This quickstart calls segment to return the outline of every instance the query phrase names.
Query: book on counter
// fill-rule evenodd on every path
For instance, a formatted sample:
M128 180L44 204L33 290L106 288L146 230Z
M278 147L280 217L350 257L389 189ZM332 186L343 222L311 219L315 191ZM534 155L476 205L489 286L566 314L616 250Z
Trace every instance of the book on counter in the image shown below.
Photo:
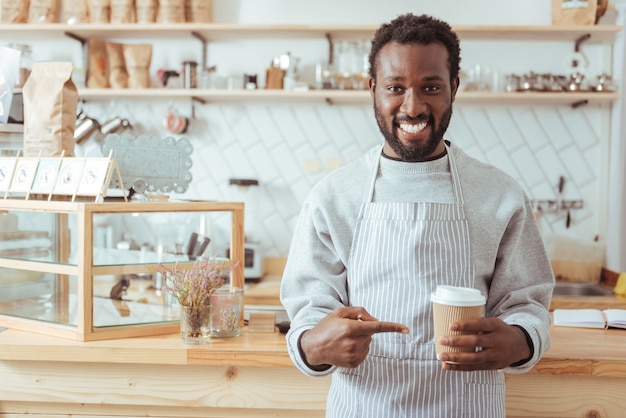
M592 309L555 309L553 314L554 316L554 325L557 326L583 327L604 329L609 328L619 328L626 329L626 309L608 309L604 310Z

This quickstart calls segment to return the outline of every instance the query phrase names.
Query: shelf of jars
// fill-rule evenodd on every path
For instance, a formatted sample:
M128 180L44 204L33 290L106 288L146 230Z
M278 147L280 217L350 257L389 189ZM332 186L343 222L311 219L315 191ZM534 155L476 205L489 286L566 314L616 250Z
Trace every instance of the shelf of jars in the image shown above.
M108 89L81 89L79 93L81 98L86 101L101 101L119 98L140 100L160 98L177 99L195 99L211 103L248 102L324 102L330 104L366 104L371 102L370 92L366 90L320 90L298 91L272 90L261 89L253 90L180 89L159 88L147 89ZM597 104L610 103L621 98L621 93L611 92L518 92L513 93L497 92L461 92L457 94L456 103L481 104L509 104L558 105Z
M371 38L378 25L310 25L209 23L199 24L194 23L164 24L148 24L0 24L0 39L19 41L42 39L61 39L70 37L80 40L92 38L111 39L127 38L142 39L199 39L205 47L208 42L233 40L294 38L303 39L326 39L331 42L342 40L362 40ZM115 98L132 99L150 99L154 98L181 99L190 98L205 102L278 102L282 101L301 102L320 102L344 104L369 103L369 92L361 90L321 90L299 91L267 90L227 90L154 88L141 90L127 89L81 89L80 93L82 100L101 101ZM578 44L582 42L603 43L612 43L622 27L617 25L575 26L547 26L454 26L462 40L511 41L563 41ZM573 92L563 93L525 92L521 93L459 92L456 102L492 104L511 103L552 105L557 104L610 103L621 97L618 93Z
M197 24L193 23L165 24L79 24L75 25L61 24L0 24L0 39L7 40L59 39L64 37L69 33L82 38L99 38L103 39L124 38L142 38L159 39L188 38L196 34L208 41L215 41L272 38L297 38L370 39L378 25L310 25L213 23ZM470 26L453 26L462 40L481 40L504 41L519 40L538 41L542 40L563 41L577 41L583 36L590 35L587 42L612 42L622 27L618 25L569 26Z

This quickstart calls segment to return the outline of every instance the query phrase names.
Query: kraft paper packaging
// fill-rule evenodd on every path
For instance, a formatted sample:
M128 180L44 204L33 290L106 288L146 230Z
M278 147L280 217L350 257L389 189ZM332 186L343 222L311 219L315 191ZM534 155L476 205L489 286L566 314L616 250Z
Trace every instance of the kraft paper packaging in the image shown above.
M35 62L23 90L24 118L24 147L23 156L28 157L70 157L74 156L74 134L78 102L78 94L77 89L71 78L73 67L72 62Z
M552 21L553 25L558 26L585 25L594 25L596 21L596 13L598 4L598 0L552 0Z

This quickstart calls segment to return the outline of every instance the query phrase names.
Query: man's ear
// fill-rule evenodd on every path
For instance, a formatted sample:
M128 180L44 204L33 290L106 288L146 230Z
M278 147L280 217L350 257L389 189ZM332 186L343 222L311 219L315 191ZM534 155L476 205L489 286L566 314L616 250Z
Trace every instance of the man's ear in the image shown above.
M451 86L451 101L452 103L456 100L455 99L460 83L460 78L457 76L455 80L453 82Z
M374 79L370 77L368 81L370 94L373 98L375 91L376 83Z

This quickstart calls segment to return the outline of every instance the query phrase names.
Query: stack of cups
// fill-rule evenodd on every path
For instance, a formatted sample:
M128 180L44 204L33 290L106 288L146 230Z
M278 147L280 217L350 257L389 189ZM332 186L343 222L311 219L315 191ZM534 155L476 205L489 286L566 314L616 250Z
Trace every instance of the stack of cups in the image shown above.
M444 346L439 344L439 340L442 336L469 334L468 332L454 331L450 331L449 327L450 323L461 320L476 319L481 318L483 314L483 308L486 302L486 298L481 294L479 290L472 288L439 285L431 297L434 318L436 351L438 360L443 352L473 352L476 348L468 348Z

